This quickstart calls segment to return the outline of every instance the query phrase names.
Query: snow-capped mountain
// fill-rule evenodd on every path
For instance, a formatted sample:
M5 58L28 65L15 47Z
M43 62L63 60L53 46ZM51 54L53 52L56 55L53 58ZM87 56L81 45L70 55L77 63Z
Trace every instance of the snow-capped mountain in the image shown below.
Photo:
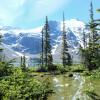
M0 27L0 33L2 33L3 37L3 43L8 46L14 51L18 53L24 54L22 53L24 53L28 56L34 57L34 54L36 58L38 54L38 57L41 52L41 34L42 26L39 27L34 29L25 29L27 30L20 29L9 27L5 26L7 27ZM73 55L74 61L76 58L77 60L79 56L76 54L78 54L78 50L80 43L82 46L82 36L83 30L84 28L87 33L88 31L88 29L86 29L85 24L82 22L75 19L70 19L72 20L66 20L65 22L66 28L66 32L69 48L70 53ZM53 21L49 21L50 32L51 38L52 49L52 53L54 56L54 60L55 62L60 61L61 44L61 40L62 26L62 22Z

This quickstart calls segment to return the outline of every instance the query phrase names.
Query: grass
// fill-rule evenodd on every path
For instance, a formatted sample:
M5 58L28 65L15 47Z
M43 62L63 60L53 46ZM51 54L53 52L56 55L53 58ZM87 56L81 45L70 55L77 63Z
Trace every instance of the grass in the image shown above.
M82 64L75 64L71 66L65 66L64 68L62 64L53 64L55 65L51 66L51 70L48 70L47 67L30 67L29 70L31 72L52 72L56 73L63 74L67 72L77 72L81 73L85 71L85 69Z
M74 72L81 72L81 74L84 70L85 72L85 69L83 65L81 64L75 64L71 66L71 71Z
M87 90L86 92L85 90L86 95L88 96L93 100L100 100L100 96L93 91L91 91Z
M98 69L94 70L91 71L85 70L83 74L84 76L88 76L86 77L92 80L96 79L100 79L100 70Z
M54 75L58 74L56 75L60 74L64 74L68 72L73 72L71 73L75 72L80 73L85 76L89 76L89 78L96 78L100 79L100 68L96 70L89 71L81 64L74 64L71 66L65 66L64 68L62 64L56 64L51 67L53 69L49 70L48 71L47 67L38 67L40 66L36 67L30 67L28 68L28 72L32 73L37 72L45 72L43 73L47 72L46 73L48 72L52 74L56 74Z

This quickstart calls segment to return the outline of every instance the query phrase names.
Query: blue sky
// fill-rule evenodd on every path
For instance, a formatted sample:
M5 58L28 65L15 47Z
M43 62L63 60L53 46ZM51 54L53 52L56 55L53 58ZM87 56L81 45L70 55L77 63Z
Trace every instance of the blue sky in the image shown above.
M4 0L0 0L0 25L6 25L23 28L34 28L43 25L45 21L45 16L47 15L49 19L50 20L54 20L61 21L62 19L62 13L64 10L65 14L67 20L76 18L85 22L88 22L89 18L89 8L90 2L91 0ZM96 12L95 10L98 8L100 8L100 0L92 0L94 7L94 12ZM100 18L100 14L96 13L95 14L95 18Z

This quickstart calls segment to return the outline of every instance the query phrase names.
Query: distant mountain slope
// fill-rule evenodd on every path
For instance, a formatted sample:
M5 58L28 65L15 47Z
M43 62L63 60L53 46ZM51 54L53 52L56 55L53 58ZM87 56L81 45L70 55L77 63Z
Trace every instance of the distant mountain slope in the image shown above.
M34 29L28 29L26 30L20 29L9 27L5 26L7 27L0 27L1 31L1 32L3 35L3 42L5 45L9 45L10 49L11 49L15 52L24 53L28 56L33 57L33 58L37 56L35 55L39 55L37 57L39 57L40 52L41 54L41 32L42 26ZM67 39L69 47L70 52L72 55L75 62L78 62L79 61L79 57L78 52L79 45L82 45L82 33L84 28L87 33L88 31L88 29L86 28L84 23L75 19L70 19L72 20L66 20L66 31ZM58 58L58 61L61 61L61 54L60 56L61 48L61 40L62 26L62 22L53 21L49 21L50 32L51 38L52 49L52 53L54 56L54 60L56 63ZM13 56L13 53L12 54Z

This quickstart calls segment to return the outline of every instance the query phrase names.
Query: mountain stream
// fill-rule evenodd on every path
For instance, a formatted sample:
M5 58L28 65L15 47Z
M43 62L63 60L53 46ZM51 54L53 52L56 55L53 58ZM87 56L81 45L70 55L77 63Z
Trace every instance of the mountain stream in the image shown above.
M58 75L51 77L52 85L53 83L55 93L53 95L49 96L48 100L94 100L90 98L83 92L85 88L86 90L88 86L89 87L91 88L94 84L94 86L98 93L100 93L100 81L97 80L96 82L96 80L92 82L89 80L87 81L84 76L83 76L78 73L74 73L73 76L74 77L69 77L66 75ZM94 82L96 83L93 83Z

